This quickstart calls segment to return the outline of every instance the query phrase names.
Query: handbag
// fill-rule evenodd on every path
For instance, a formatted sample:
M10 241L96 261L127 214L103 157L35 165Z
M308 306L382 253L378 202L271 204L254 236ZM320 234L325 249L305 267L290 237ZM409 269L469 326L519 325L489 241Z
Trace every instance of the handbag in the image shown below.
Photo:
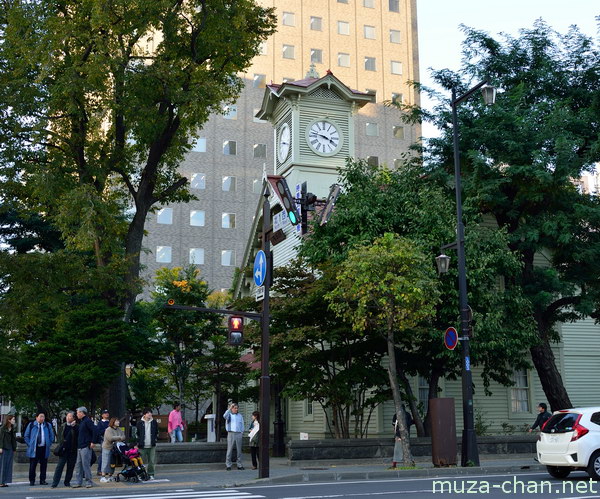
M63 446L62 445L60 446L56 446L52 451L55 456L59 457L63 457L65 453L65 450Z

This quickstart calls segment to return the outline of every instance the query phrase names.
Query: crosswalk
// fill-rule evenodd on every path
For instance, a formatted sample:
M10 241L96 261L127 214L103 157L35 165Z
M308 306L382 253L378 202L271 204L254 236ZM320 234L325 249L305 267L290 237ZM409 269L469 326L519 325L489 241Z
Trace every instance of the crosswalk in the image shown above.
M68 496L68 499L264 499L265 495L257 495L250 492L245 492L233 489L228 489L205 491L196 491L192 489L180 489L178 490L173 490L150 493L143 493L125 494L121 492L116 492L112 494L94 495L90 493L89 495ZM26 498L29 499L37 499L35 498Z

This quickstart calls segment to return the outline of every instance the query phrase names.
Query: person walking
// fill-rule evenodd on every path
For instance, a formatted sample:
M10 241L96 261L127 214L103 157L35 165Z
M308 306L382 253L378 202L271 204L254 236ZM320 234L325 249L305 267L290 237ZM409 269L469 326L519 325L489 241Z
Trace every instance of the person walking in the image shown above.
M125 433L120 427L120 422L118 418L111 418L108 427L104 433L104 436L102 446L102 460L103 466L102 471L103 477L99 480L104 483L109 482L114 470L111 466L111 461L113 444L117 442L121 442L125 441Z
M183 442L183 422L181 412L181 405L177 402L173 405L173 409L170 413L168 419L168 432L171 439L171 443L179 442Z
M239 406L235 403L231 403L223 416L226 422L227 440L226 467L227 471L231 471L232 461L232 452L235 445L237 458L237 470L243 470L244 468L242 464L242 437L244 429L244 425L243 416L239 412Z
M12 483L13 459L14 454L17 448L16 433L16 421L15 416L10 414L5 417L5 421L0 428L0 487L8 487L8 483Z
M76 476L75 483L70 487L75 488L81 488L85 478L86 484L86 488L91 488L93 485L92 478L91 463L93 450L96 434L94 425L92 421L88 416L88 411L85 406L77 408L77 417L79 421L79 428L77 444L77 455L75 467Z
M27 426L24 436L24 440L27 446L26 454L30 461L29 472L29 481L31 486L35 485L36 472L37 464L40 463L40 485L47 485L46 478L47 464L51 445L54 440L54 432L50 424L45 421L45 414L42 412L38 412L34 420Z
M252 467L253 470L256 470L258 466L259 448L259 437L260 425L259 421L260 417L260 413L257 411L252 412L252 422L250 426L249 437L249 444L251 453Z
M77 457L78 433L79 428L77 424L76 416L74 411L69 411L66 416L65 421L58 432L57 439L57 448L54 452L59 458L53 477L51 487L56 488L60 482L63 470L66 464L66 470L64 480L64 486L69 488L75 466Z
M137 424L138 447L143 461L145 465L150 479L153 480L155 475L156 455L156 445L158 434L158 426L156 420L153 419L152 410L148 408L144 408L142 417Z
M103 438L105 432L109 425L110 419L110 415L108 409L103 409L101 413L101 420L97 423L96 428L96 443L100 444L102 449ZM103 454L102 450L97 461L97 475L102 475L103 465L102 467Z
M540 431L544 425L551 417L551 413L547 411L547 405L544 403L538 403L538 415L534 423L527 432L532 432L535 428L539 426Z

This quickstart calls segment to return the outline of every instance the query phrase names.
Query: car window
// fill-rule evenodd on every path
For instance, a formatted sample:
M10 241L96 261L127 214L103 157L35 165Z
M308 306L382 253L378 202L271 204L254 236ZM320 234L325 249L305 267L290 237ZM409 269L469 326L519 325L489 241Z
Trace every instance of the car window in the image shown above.
M597 412L593 414L590 419L592 423L599 425L600 425L600 412Z
M576 413L559 413L552 416L546 424L543 429L543 433L564 433L568 432L573 431L573 427L576 423L580 415Z

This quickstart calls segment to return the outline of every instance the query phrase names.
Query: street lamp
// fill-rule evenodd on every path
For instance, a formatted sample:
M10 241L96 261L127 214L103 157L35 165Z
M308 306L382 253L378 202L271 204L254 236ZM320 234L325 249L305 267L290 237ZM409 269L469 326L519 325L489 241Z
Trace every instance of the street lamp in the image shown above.
M455 183L457 227L457 240L455 244L448 245L445 247L456 247L458 260L459 296L461 342L462 358L462 387L463 409L463 428L461 452L461 466L479 466L479 457L474 426L474 418L472 378L469 341L471 334L471 312L468 304L464 239L464 227L462 217L461 181L458 131L457 106L480 89L486 106L495 103L496 89L487 85L487 81L483 81L457 98L455 88L452 89L452 99L451 103L452 111ZM447 272L449 265L449 257L443 254L435 258L440 273Z

